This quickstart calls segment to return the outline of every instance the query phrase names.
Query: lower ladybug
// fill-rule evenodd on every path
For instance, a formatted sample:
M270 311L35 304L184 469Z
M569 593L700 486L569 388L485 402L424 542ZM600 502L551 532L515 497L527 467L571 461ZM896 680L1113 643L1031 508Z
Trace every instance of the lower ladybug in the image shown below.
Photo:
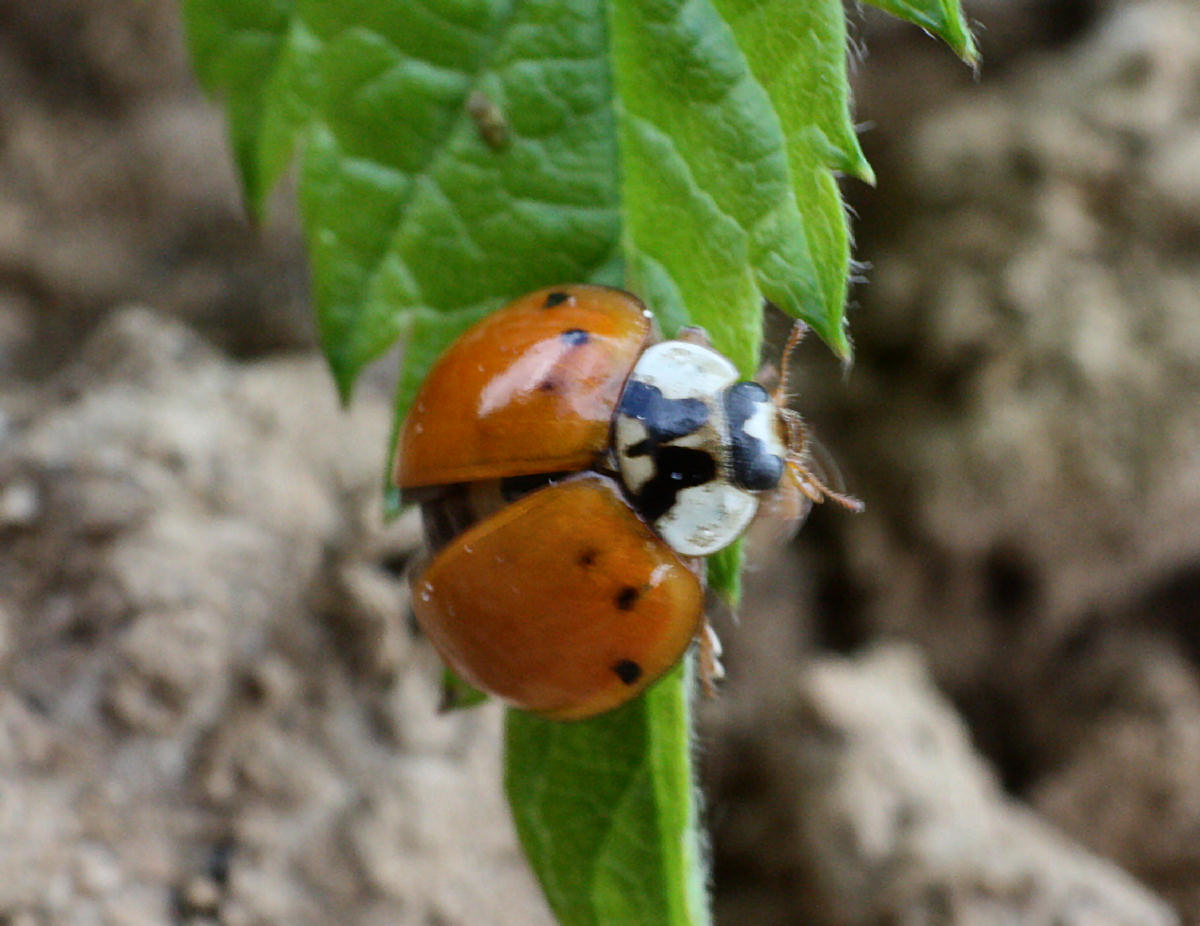
M806 439L800 416L783 407L783 382L773 395L756 382L739 380L734 364L710 347L700 329L685 329L677 339L654 343L651 317L639 299L620 290L590 284L546 288L518 299L466 331L436 362L417 395L400 436L394 479L407 501L420 503L432 558L414 575L412 602L416 619L448 666L466 681L523 709L561 720L588 718L626 703L671 668L699 635L702 646L702 675L711 672L713 638L704 625L703 558L733 543L753 520L764 495L785 493L808 504L829 497L857 510L859 502L830 491L805 467ZM797 326L787 350L800 338Z

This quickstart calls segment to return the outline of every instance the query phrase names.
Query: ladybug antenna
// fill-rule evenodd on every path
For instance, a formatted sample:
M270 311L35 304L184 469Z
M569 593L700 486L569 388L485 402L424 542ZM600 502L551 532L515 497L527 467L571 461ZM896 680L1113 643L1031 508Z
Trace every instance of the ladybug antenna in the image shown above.
M779 380L772 397L775 404L782 409L788 403L787 386L791 354L802 341L808 329L804 322L797 319L793 325L781 355L779 374Z
M780 414L787 427L787 444L788 450L787 467L796 485L803 494L814 503L820 503L829 498L852 512L859 513L866 509L864 503L855 497L832 490L807 466L807 436L803 420L799 414L792 409L780 408Z

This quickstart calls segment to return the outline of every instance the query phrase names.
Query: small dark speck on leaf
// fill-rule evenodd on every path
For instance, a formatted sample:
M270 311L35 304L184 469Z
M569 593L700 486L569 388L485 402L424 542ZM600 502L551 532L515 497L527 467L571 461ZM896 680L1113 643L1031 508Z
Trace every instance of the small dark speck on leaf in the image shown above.
M501 151L510 145L510 129L501 109L491 98L477 89L469 95L466 104L467 110L474 122L481 138L488 147L494 151Z

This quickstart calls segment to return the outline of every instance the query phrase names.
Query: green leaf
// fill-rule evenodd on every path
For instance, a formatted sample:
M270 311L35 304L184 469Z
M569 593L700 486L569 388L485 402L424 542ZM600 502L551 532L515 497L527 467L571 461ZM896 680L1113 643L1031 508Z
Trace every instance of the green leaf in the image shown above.
M850 242L847 218L833 172L838 171L872 184L875 177L862 152L849 114L848 83L845 74L846 45L845 18L840 2L795 2L791 0L717 0L717 6L745 51L750 68L767 93L783 128L795 201L800 212L825 314L837 330L827 330L801 309L788 307L790 278L786 271L774 289L763 287L766 298L806 320L844 357L846 353L842 309L846 300Z
M344 396L349 394L359 371L407 331L414 316L438 314L460 331L481 312L536 287L566 281L620 282L615 137L602 0L446 0L435 5L395 0L299 0L289 3L260 0L184 0L194 60L204 85L227 98L238 159L250 202L258 207L285 167L296 142L304 149L300 193L323 346ZM500 149L491 146L466 106L473 93L482 95L506 123L508 143Z
M507 718L505 787L520 837L559 921L570 926L648 926L707 923L709 918L696 805L692 798L687 690L691 682L682 666L650 689L644 697L616 711L588 721L565 724L510 710Z
M630 281L671 324L687 317L702 325L748 376L758 369L762 303L767 299L809 323L840 356L850 352L844 328L845 285L849 254L845 215L830 167L870 176L850 126L846 104L844 24L839 3L822 0L800 3L741 0L612 0L611 9L614 81L618 95L625 250Z
M243 182L248 202L257 210L266 192L259 181L258 148L267 102L267 78L272 74L284 48L285 36L296 5L295 0L183 0L182 8L194 68L203 85L211 92L221 94L227 101L234 154Z
M184 0L194 57L204 85L228 98L237 155L251 205L259 210L299 139L306 152L301 188L323 344L344 395L361 369L405 332L412 312L443 313L464 328L469 317L536 286L575 279L620 283L616 248L623 202L630 284L649 300L668 331L689 320L705 325L748 374L757 366L757 307L764 297L806 320L842 355L849 349L841 327L847 247L844 217L830 168L869 178L846 113L843 25L838 4L726 0L716 5L614 3L611 45L600 0L458 0L433 13L426 5L390 0ZM508 146L491 149L465 105L472 93L482 94L507 123ZM610 65L622 87L622 186L618 178Z
M906 20L939 37L948 44L953 51L968 64L975 65L978 60L978 51L962 10L960 0L866 0L872 5L899 18Z

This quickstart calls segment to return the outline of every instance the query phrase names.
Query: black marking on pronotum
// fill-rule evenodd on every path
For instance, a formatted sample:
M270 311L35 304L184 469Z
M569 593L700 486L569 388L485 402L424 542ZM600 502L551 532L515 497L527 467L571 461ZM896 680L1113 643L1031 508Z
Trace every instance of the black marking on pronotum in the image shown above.
M674 506L678 493L687 488L704 484L714 479L717 471L716 462L709 453L698 449L668 445L660 449L655 455L655 473L642 487L636 498L636 506L642 515L651 522L656 521Z
M630 586L624 586L617 594L614 598L614 602L617 608L622 611L628 611L633 609L640 596L640 592L636 587Z
M562 332L560 336L564 343L573 347L585 344L589 341L591 336L586 330L578 328L573 328Z
M766 390L758 382L744 381L730 386L724 393L723 400L730 433L733 480L738 486L753 491L765 491L777 486L784 472L785 460L778 455L769 452L764 441L746 432L745 425L764 404L774 410L774 404Z
M598 556L598 551L594 548L588 548L578 553L577 562L581 567L588 568L594 565Z
M699 430L708 421L709 409L703 401L695 398L675 399L665 399L658 387L634 379L628 383L622 396L619 413L644 423L648 436L625 450L631 456L641 456L655 453L661 445Z
M572 297L570 293L559 291L555 291L548 294L544 303L543 307L547 309L555 307L563 303L570 301Z
M615 673L624 684L629 685L635 684L641 676L643 671L640 665L632 660L622 659L615 663L612 668Z

